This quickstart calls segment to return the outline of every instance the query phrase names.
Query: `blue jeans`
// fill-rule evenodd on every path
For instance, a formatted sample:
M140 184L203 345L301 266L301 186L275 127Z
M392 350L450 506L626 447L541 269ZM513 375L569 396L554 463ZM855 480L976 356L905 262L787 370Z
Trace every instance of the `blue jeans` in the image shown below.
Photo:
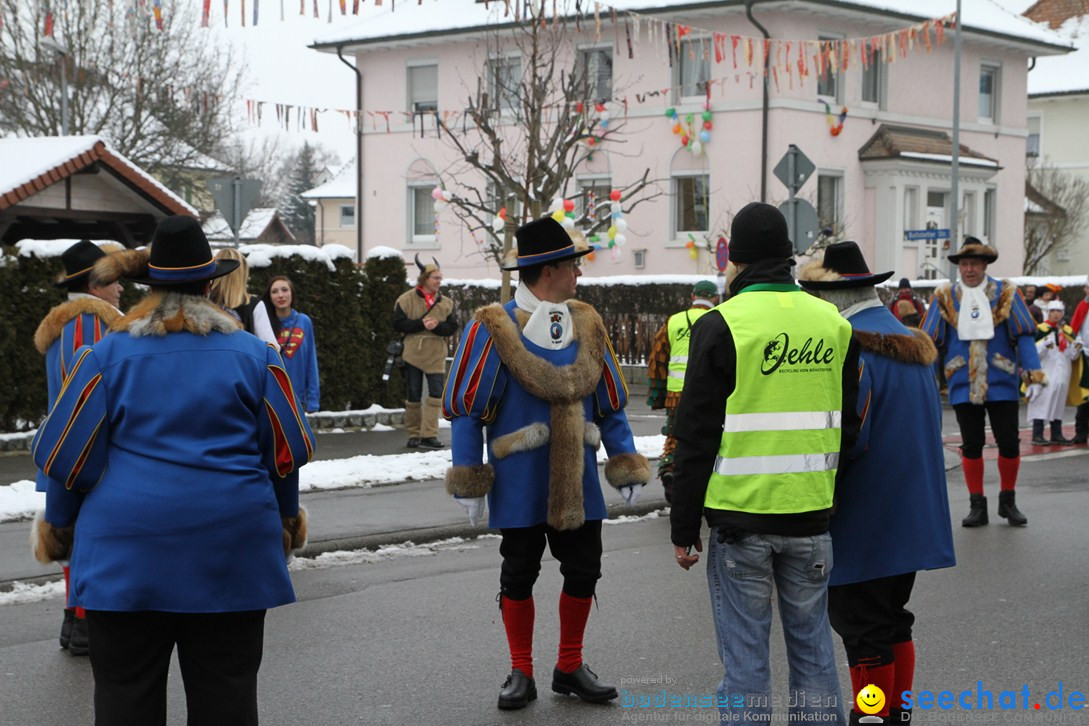
M718 543L718 529L712 529L709 547L707 573L714 621L725 674L717 690L718 707L726 722L770 721L773 705L786 706L794 719L803 714L831 714L844 723L833 641L827 614L827 585L832 563L832 548L830 534L802 537L750 534L735 543ZM789 695L772 702L769 654L773 584L776 590L786 645L789 674Z

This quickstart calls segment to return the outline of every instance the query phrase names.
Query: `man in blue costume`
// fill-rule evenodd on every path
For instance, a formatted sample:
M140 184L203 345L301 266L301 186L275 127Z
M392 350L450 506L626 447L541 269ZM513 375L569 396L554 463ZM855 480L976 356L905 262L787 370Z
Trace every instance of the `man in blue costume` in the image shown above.
M512 301L478 309L461 337L443 397L443 414L452 421L452 464L446 476L447 491L466 509L473 524L489 506L489 526L501 530L500 604L513 666L497 700L499 709L521 709L537 697L532 660L532 638L535 612L532 594L546 542L559 563L564 583L559 603L560 645L551 690L597 704L617 698L616 688L600 681L582 660L582 639L601 569L601 521L608 515L597 472L596 451L603 443L610 457L605 467L606 480L632 505L652 473L644 456L637 453L624 410L628 392L601 318L591 306L573 299L580 271L578 259L590 250L578 250L563 227L550 217L528 223L516 231L518 257L504 267L519 272L519 285Z
M122 316L118 306L123 287L119 280L101 285L91 283L90 274L95 262L107 255L99 246L88 240L81 240L64 250L61 257L65 272L53 285L67 290L67 299L50 310L37 329L34 338L35 347L45 356L48 400L47 411L52 408L64 381L71 369L75 353L81 346L96 344L107 333L111 324ZM68 606L70 579L70 567L63 563L66 592L66 604L59 643L73 655L86 655L90 651L84 609ZM48 491L48 477L39 469L36 479L36 491Z
M874 286L889 278L893 272L871 274L857 243L848 241L829 246L822 257L799 270L799 284L837 307L850 324L860 345L859 413L862 420L859 436L837 483L838 508L830 522L835 566L829 578L829 621L845 643L854 694L873 683L886 694L886 702L876 715L896 724L909 722L911 712L902 708L901 693L912 690L915 656L912 628L915 616L906 608L918 571L955 566L941 435L941 401L933 380L932 366L938 355L932 340L922 331L904 326L879 300ZM864 714L855 709L850 713L851 723L859 723Z
M970 497L970 512L962 521L963 527L976 527L988 524L987 500L984 494L984 469L985 419L989 419L998 450L997 464L1000 481L998 514L1014 526L1025 526L1027 518L1016 505L1015 490L1020 464L1019 434L1018 430L1021 381L1037 388L1030 391L1030 398L1045 380L1035 345L1036 324L1018 289L1009 281L988 276L986 267L998 259L998 251L969 235L958 252L947 257L958 266L959 281L939 285L922 324L922 329L933 339L943 358L950 403L954 409L962 437L961 451L963 472Z

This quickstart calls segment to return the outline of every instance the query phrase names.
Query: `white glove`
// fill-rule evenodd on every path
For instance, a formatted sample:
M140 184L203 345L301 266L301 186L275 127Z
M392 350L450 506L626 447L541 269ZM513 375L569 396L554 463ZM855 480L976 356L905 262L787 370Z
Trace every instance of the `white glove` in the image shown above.
M1043 386L1039 383L1032 383L1027 387L1026 396L1027 402L1031 403L1041 394Z
M486 503L486 497L466 498L454 497L455 501L462 506L469 518L470 524L474 526L481 520L485 511Z
M644 484L638 483L631 484L619 487L618 491L629 506L634 506L638 500L641 493L644 487Z

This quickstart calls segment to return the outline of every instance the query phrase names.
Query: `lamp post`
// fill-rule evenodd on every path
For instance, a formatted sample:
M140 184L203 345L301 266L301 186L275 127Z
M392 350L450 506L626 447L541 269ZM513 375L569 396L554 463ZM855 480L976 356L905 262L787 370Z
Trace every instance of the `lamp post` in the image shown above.
M67 77L66 71L68 50L62 43L58 41L52 36L47 36L41 40L42 46L54 52L60 57L61 71L61 136L67 136L69 129L69 113L68 100Z

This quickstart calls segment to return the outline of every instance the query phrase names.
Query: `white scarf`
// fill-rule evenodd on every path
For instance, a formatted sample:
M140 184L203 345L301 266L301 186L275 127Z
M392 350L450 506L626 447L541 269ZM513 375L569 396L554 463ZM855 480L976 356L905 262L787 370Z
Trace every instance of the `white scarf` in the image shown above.
M573 324L570 311L566 303L552 303L539 300L526 285L519 284L515 293L516 306L530 314L530 318L522 332L525 337L538 346L550 350L561 350L569 346L573 339Z
M848 320L856 314L864 310L877 307L884 307L884 304L878 299L872 299L857 303L856 303L840 312L843 318Z
M958 317L957 332L959 339L963 341L980 340L991 340L994 336L994 322L989 300L986 294L986 288L988 280L984 278L983 282L977 287L969 287L961 281L960 286L962 292Z

